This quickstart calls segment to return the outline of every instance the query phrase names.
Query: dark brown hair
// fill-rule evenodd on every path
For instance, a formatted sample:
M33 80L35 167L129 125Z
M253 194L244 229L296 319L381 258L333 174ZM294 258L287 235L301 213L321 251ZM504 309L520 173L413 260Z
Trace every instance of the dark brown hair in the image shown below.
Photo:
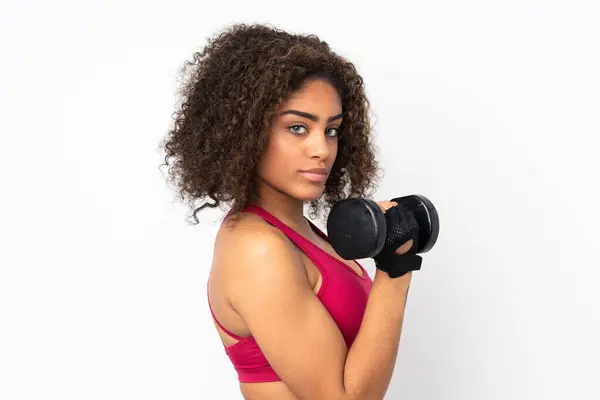
M235 24L213 36L202 50L193 54L193 60L185 62L181 72L182 80L179 92L181 99L173 116L174 122L162 144L166 153L165 160L171 182L177 187L181 199L188 202L193 211L192 216L197 224L197 213L206 207L221 207L227 203L234 215L248 206L255 189L255 167L266 145L272 117L277 106L311 78L327 79L340 94L344 116L339 132L337 157L321 198L311 203L311 214L316 216L321 209L349 196L367 196L375 185L379 170L374 154L371 131L369 108L362 79L353 64L331 50L329 45L314 35L292 34L267 25Z

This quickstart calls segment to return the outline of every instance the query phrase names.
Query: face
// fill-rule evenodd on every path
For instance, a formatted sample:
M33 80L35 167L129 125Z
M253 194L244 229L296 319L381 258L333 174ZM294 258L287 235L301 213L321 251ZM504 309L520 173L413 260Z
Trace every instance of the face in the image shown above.
M311 201L319 198L323 193L326 181L337 154L339 128L342 122L342 106L340 97L334 87L324 80L314 80L306 83L304 87L279 106L272 121L267 148L259 161L258 174L262 192L269 190L301 201Z

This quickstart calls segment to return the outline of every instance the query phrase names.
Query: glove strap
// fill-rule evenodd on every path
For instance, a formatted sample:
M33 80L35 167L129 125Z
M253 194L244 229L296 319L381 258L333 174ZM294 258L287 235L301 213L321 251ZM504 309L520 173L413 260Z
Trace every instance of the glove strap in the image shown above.
M421 270L422 257L416 254L408 253L400 255L396 253L392 253L390 254L386 254L379 257L375 260L376 267L385 272L392 278L397 278L402 276L411 271Z

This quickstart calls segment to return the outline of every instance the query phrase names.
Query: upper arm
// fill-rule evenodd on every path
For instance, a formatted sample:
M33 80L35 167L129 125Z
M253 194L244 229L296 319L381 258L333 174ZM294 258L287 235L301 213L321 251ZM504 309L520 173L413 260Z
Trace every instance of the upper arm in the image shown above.
M258 229L247 235L240 234L235 241L236 252L230 254L235 264L235 271L229 285L229 296L233 306L247 325L260 348L272 367L281 379L299 399L337 399L344 393L343 373L347 350L342 334L328 312L313 292L301 261L286 238L265 229Z

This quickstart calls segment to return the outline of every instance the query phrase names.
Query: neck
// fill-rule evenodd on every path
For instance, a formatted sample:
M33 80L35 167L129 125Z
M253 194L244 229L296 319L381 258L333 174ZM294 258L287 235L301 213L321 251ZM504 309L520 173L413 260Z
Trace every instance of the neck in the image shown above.
M312 229L304 216L304 202L279 191L261 182L258 196L255 196L253 203L264 209L281 221L297 232L306 236L312 235Z

